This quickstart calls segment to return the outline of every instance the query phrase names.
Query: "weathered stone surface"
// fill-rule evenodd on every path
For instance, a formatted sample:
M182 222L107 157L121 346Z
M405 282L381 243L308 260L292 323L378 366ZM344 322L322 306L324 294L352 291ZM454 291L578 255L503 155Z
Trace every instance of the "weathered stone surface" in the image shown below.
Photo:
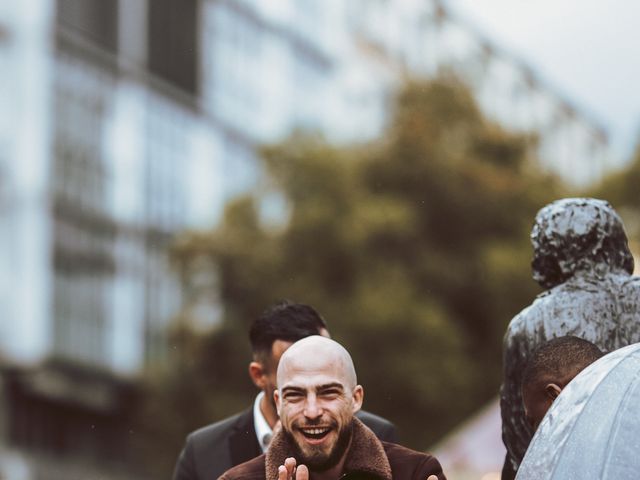
M606 352L640 341L640 278L632 276L633 262L621 219L606 201L587 198L569 198L554 202L541 209L536 217L531 236L534 252L532 264L534 279L548 290L540 295L511 321L505 334L503 356L504 376L501 391L501 411L503 426L503 439L514 469L520 464L532 436L532 431L525 420L520 389L523 371L530 354L541 344L553 338L566 335L574 335L593 342Z

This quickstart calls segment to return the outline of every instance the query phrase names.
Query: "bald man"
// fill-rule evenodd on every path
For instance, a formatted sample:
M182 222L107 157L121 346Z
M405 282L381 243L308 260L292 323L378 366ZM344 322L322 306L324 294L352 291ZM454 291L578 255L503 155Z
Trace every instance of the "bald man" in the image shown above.
M244 411L201 428L189 434L176 464L173 480L214 480L227 470L260 455L266 451L278 420L274 397L278 364L282 353L296 341L311 335L319 335L330 337L326 323L318 311L309 305L283 300L271 306L252 322L249 335L253 357L248 369L252 381L260 390L252 405ZM356 416L382 440L396 443L397 435L395 426L387 420L377 415L361 410Z
M391 480L440 480L445 478L439 462L430 455L408 449L397 444L381 441L354 415L361 409L365 390L358 384L355 369L349 353L337 342L321 336L310 336L295 343L282 355L277 372L277 388L274 397L282 428L276 433L266 454L228 470L220 478L224 480L252 479L259 480L334 480L340 478Z

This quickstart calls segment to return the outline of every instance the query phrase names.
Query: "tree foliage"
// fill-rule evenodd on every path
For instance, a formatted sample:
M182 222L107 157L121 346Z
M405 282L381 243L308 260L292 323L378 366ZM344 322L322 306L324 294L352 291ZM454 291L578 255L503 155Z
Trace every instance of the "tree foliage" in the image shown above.
M640 251L640 197L638 193L638 185L640 185L640 140L629 162L623 167L607 175L599 185L592 189L591 196L604 199L610 202L623 219L632 252L636 259L636 271L638 266L638 255Z
M253 392L245 371L249 359L247 333L249 322L276 299L287 298L315 306L327 320L333 336L352 352L361 383L366 387L365 408L393 420L399 427L403 443L420 450L428 447L469 413L496 395L500 380L502 335L510 318L531 301L537 291L529 270L530 250L528 237L535 212L562 191L558 181L537 171L531 148L533 137L508 131L485 118L467 88L453 79L409 84L396 98L394 114L385 135L376 143L346 148L332 146L316 137L298 134L282 144L264 148L262 157L268 174L288 203L286 226L277 229L260 220L261 195L247 195L228 204L224 218L216 231L187 234L176 247L176 263L185 271L196 258L208 257L216 265L224 314L221 326L202 337L179 330L193 340L181 342L180 362L174 362L173 383L166 382L155 400L158 405L172 401L172 415L187 415L190 421L181 421L182 433L249 405Z
M594 190L593 194L606 199L613 205L629 208L640 211L640 197L638 194L638 185L640 185L640 141L633 155L630 162L623 168L609 174Z

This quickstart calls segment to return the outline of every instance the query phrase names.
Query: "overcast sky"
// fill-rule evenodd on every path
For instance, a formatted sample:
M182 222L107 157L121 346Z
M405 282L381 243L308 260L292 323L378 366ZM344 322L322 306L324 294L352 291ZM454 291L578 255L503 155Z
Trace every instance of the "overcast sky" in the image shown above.
M574 105L594 118L608 131L615 155L623 160L630 156L640 132L640 1L632 0L447 0L453 12L473 25L500 46L524 60L536 70L547 83L570 100Z

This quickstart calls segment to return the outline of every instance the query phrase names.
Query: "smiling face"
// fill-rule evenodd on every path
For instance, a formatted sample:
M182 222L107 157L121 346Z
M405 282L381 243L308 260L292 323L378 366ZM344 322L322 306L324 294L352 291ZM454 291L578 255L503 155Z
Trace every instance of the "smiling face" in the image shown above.
M350 442L353 416L362 406L363 390L356 382L352 362L346 351L337 343L321 337L310 337L294 344L283 356L278 372L278 389L275 396L283 431L295 448L298 462L306 465L313 471L324 471L337 465L344 456Z

